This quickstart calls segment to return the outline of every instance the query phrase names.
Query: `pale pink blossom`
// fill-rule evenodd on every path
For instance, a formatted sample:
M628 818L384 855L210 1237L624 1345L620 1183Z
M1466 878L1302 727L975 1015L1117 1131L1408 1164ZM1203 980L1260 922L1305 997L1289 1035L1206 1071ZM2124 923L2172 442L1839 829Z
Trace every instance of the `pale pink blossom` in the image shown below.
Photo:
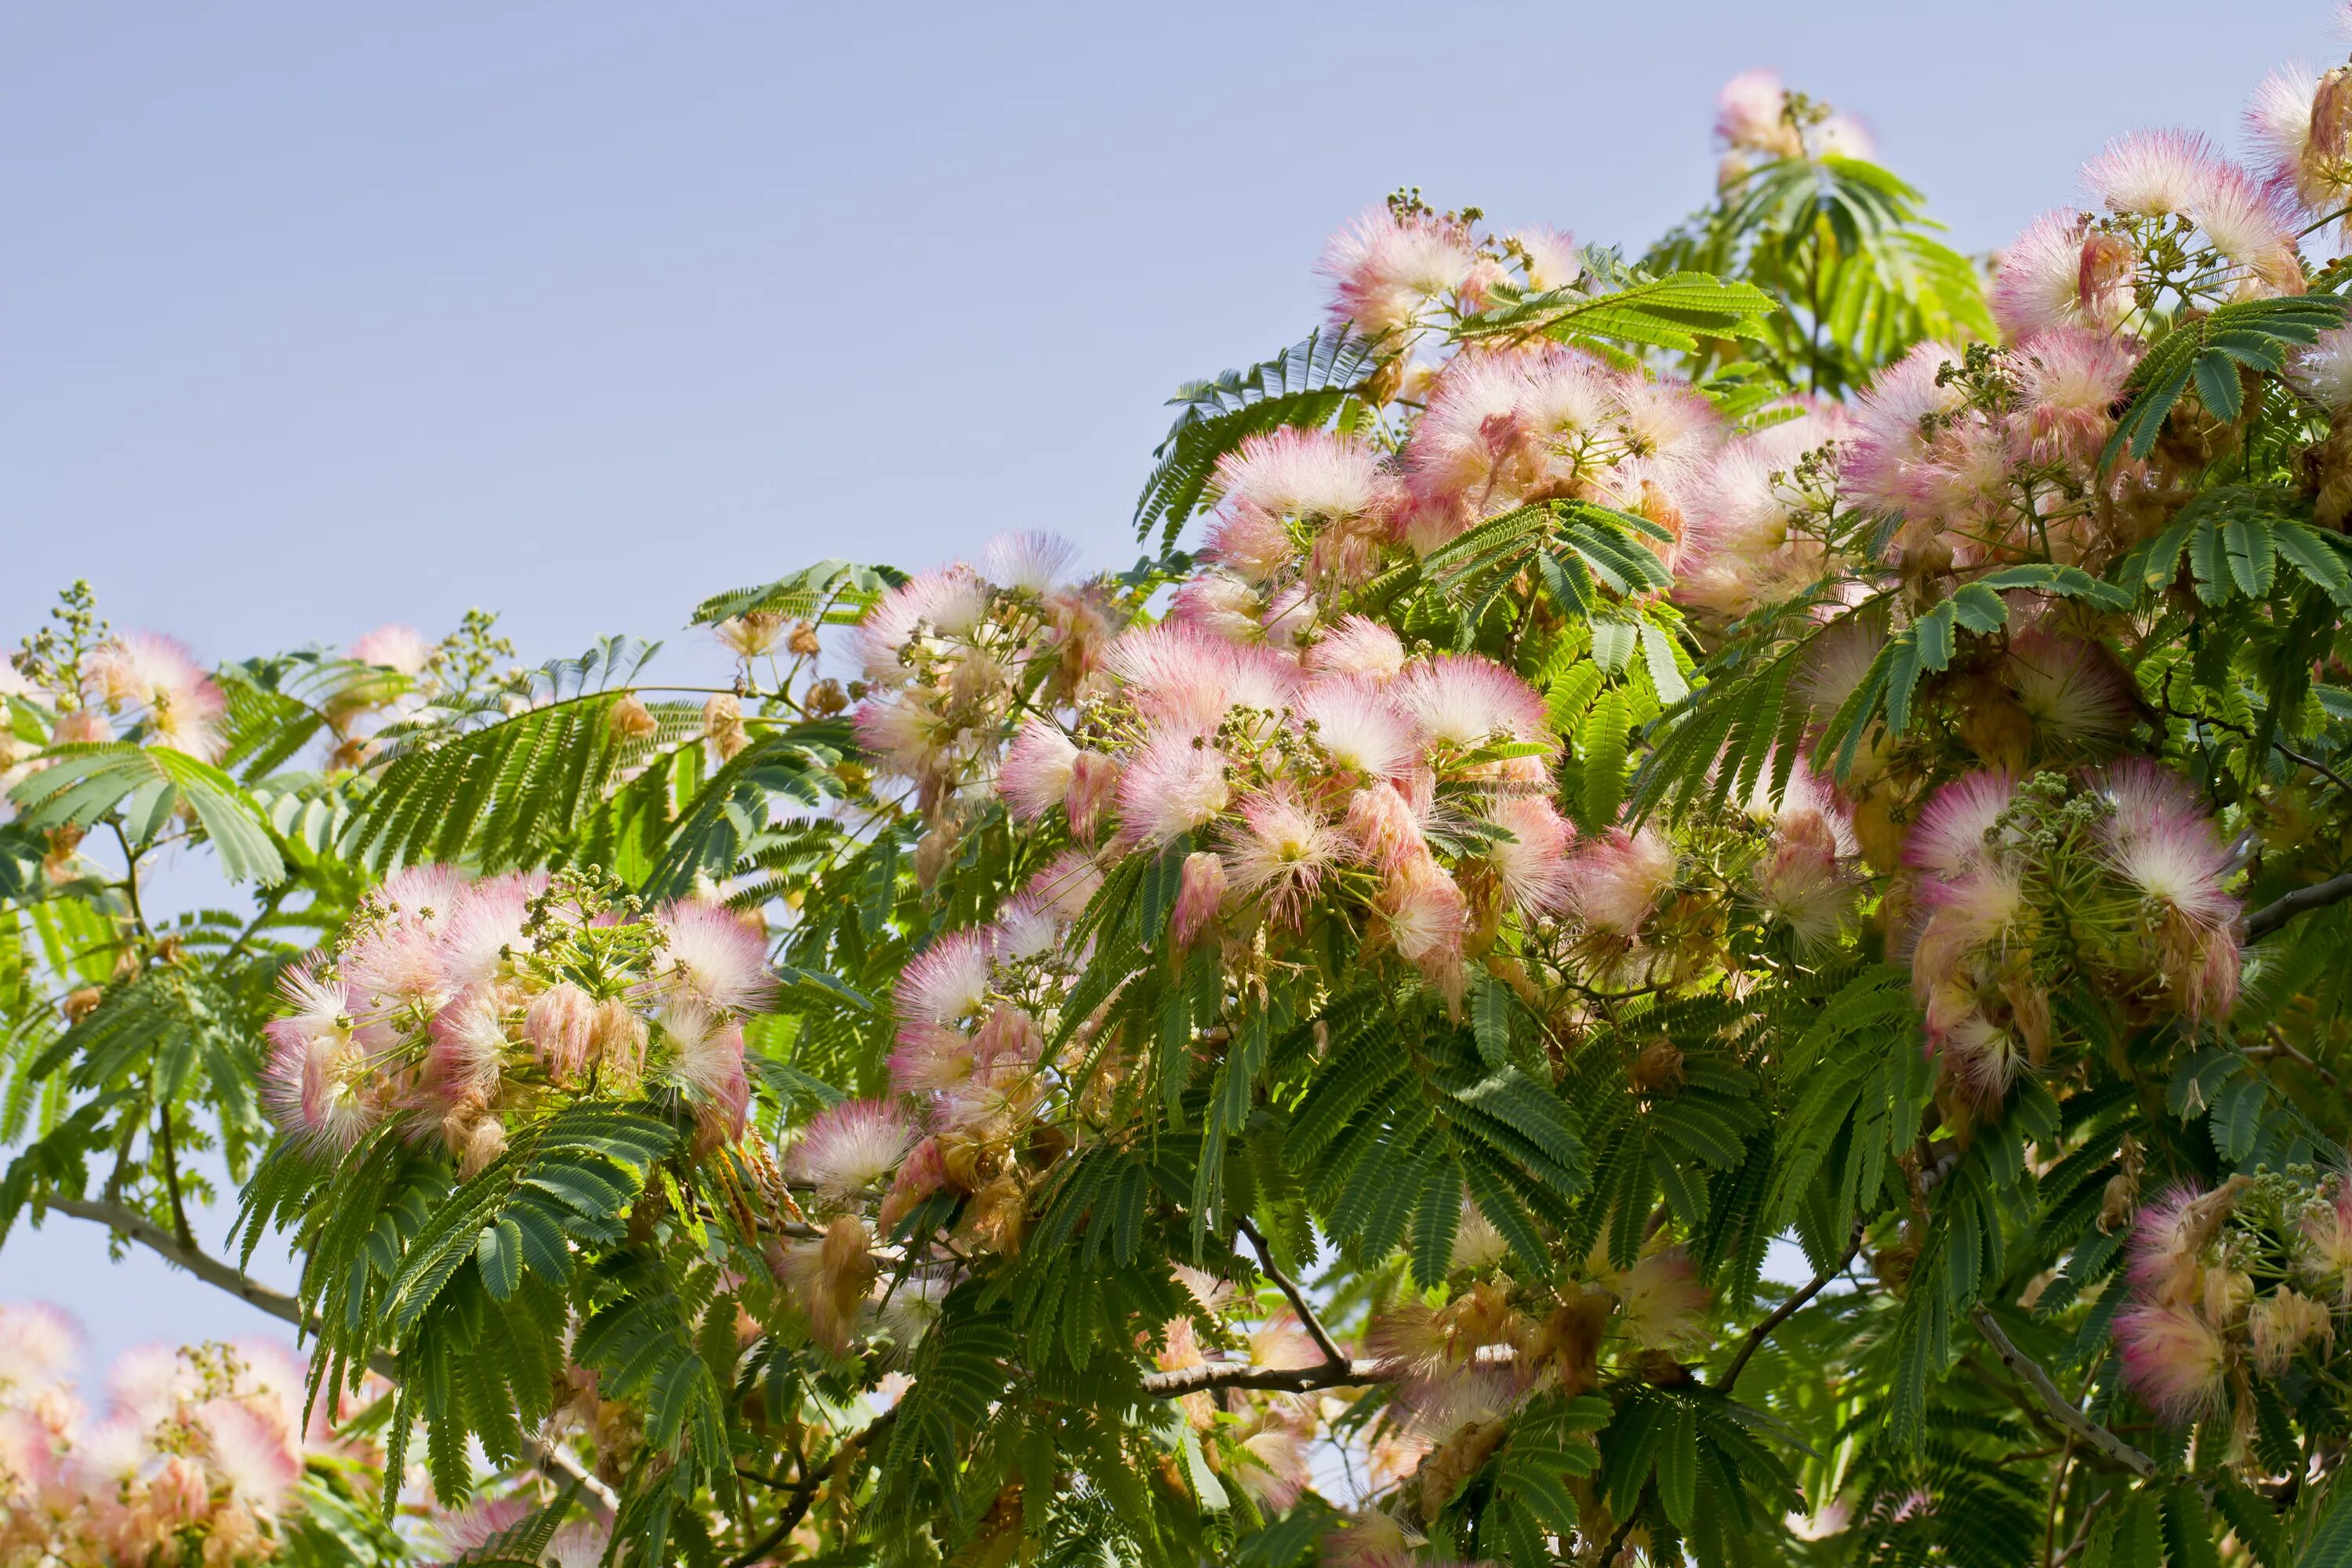
M0 1303L0 1392L22 1394L49 1387L62 1380L76 1361L79 1338L70 1319L56 1308L44 1302Z
M2270 72L2256 88L2243 112L2242 125L2263 170L2273 184L2294 191L2306 207L2315 208L2326 203L2342 187L2329 179L2313 157L2313 120L2320 82L2307 65L2292 61Z
M1079 554L1076 543L1056 535L1038 531L1003 533L989 542L982 553L982 567L988 582L1032 595L1043 595L1056 586Z
M1090 858L1079 850L1066 850L1036 874L1023 891L1064 924L1076 921L1103 884L1102 873Z
M2029 627L2011 637L2005 668L2020 705L2034 724L2037 736L2045 745L2074 752L2116 743L2127 733L2138 716L2137 693L2129 687L2129 676L2095 644Z
M1535 291L1549 291L1574 285L1583 274L1583 265L1571 235L1551 227L1538 226L1519 229L1509 237L1520 255L1526 288Z
M1341 618L1306 651L1306 668L1318 676L1362 676L1383 683L1402 672L1406 654L1395 631L1360 615L1350 615Z
M1370 678L1328 677L1310 684L1298 700L1297 717L1335 767L1365 781L1401 774L1418 760L1420 745L1412 719Z
M1527 915L1557 911L1566 904L1571 881L1565 852L1574 831L1548 798L1538 795L1506 795L1488 807L1488 821L1509 836L1488 843L1484 853L1508 900Z
M669 1073L710 1127L729 1137L740 1137L744 1131L751 1097L744 1056L745 1045L741 1026L688 998L674 1003L662 1016L663 1029L675 1053Z
M1398 500L1398 485L1383 469L1380 453L1361 441L1324 429L1285 427L1250 437L1217 463L1213 481L1226 510L1315 522L1382 516Z
M2136 131L2115 140L2080 171L2084 188L2114 213L2154 217L2195 211L2227 167L2203 135L2182 130Z
M2085 329L2062 326L2042 332L2012 356L2021 363L2020 390L2027 401L2041 455L2046 458L2068 458L2085 463L2095 461L2114 424L2112 410L2122 396L2137 359L2131 346L2116 337Z
M1243 796L1237 806L1241 823L1227 833L1223 859L1234 889L1261 900L1270 919L1277 923L1296 924L1320 886L1324 872L1339 859L1346 845L1342 834L1286 783L1277 783Z
M823 1196L835 1203L852 1202L892 1173L910 1152L920 1135L905 1111L893 1102L877 1100L845 1100L819 1114L800 1134L789 1150L785 1171L791 1180L814 1188Z
M998 787L1016 818L1033 822L1064 802L1069 792L1073 767L1079 752L1056 721L1039 714L1025 721L1007 750L998 770Z
M1622 935L1634 934L1654 910L1658 898L1673 882L1677 860L1671 842L1655 827L1643 827L1638 834L1615 829L1579 846L1569 860L1568 905L1580 921L1594 930Z
M1901 511L1912 498L1914 471L1928 454L1921 426L1927 416L1948 414L1958 408L1964 395L1960 388L1937 384L1938 373L1946 364L1958 364L1963 357L1959 350L1932 341L1915 345L1902 359L1882 370L1853 408L1859 435L1843 455L1846 486L1864 505L1888 511Z
M989 585L968 566L959 564L918 576L886 595L869 609L857 628L856 642L863 669L868 679L896 684L910 673L900 657L909 643L924 633L959 637L970 632L987 615Z
M1728 149L1790 156L1801 155L1802 149L1793 126L1783 116L1788 95L1780 74L1768 68L1751 68L1733 76L1718 92L1715 133Z
M1475 748L1496 740L1550 742L1547 713L1542 696L1513 672L1479 655L1439 655L1411 668L1395 686L1399 699L1431 740L1464 749Z
M761 1010L772 1001L781 984L767 963L765 940L736 913L722 907L687 900L667 905L654 920L665 942L655 973L659 978L707 1007L740 1013Z
M983 1007L991 984L990 946L985 933L977 930L945 933L909 960L900 973L895 991L896 1007L901 1018L951 1026L978 1015Z
M2287 378L2301 391L2332 413L2352 408L2352 326L2324 331L2314 342L2301 349L2288 366Z
M2197 195L2194 216L2199 226L2221 255L2247 268L2272 291L2303 293L2305 283L2296 254L2298 222L2288 201L2274 188L2263 185L2236 165L2222 165Z
M1179 588L1169 609L1169 624L1197 629L1229 644L1254 644L1265 639L1267 631L1261 618L1265 608L1259 591L1247 583L1222 573L1208 573L1190 579Z
M2016 780L2005 772L1979 770L1941 787L1930 797L1905 842L1905 863L1952 879L1974 868L1991 852L1989 839L2000 816L2011 805Z
M1377 903L1390 943L1451 1002L1458 1000L1464 991L1463 944L1468 927L1467 904L1454 880L1424 852L1402 858L1385 876Z
M1299 542L1280 515L1252 506L1223 506L1208 527L1202 558L1246 583L1262 586L1274 582L1297 566L1300 558Z
M556 1083L568 1083L583 1071L591 1056L597 1009L596 999L576 984L567 980L559 982L531 1000L524 1017L524 1034L543 1068Z
M1118 800L1124 831L1143 846L1159 846L1213 821L1228 805L1227 758L1216 749L1180 734L1160 736L1148 742L1127 765L1118 784Z
M217 754L221 742L216 729L227 708L225 696L178 642L153 633L131 633L109 639L85 654L81 667L86 695L110 710L139 710L151 735L177 750L207 759Z
M2184 1423L2217 1407L2222 1398L2227 1373L2227 1349L2221 1338L2193 1308L2134 1303L2117 1313L2113 1327L2126 1381L2152 1411L2169 1422Z
M413 679L423 674L434 653L434 648L417 630L404 625L385 624L364 635L352 644L349 656L357 662L387 668Z
M1477 275L1478 260L1465 238L1449 226L1423 216L1400 217L1382 206L1366 212L1332 237L1318 268L1336 284L1330 319L1375 335L1414 327L1435 300L1466 289Z

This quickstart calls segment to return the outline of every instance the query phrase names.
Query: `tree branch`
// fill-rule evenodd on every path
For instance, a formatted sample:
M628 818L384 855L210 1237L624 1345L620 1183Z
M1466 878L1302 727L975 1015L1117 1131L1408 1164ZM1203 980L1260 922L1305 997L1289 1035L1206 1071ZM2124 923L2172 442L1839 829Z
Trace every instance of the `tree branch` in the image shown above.
M2306 888L2295 889L2247 916L2245 922L2246 938L2251 942L2271 933L2298 914L2352 898L2352 873L2346 873Z
M2156 1472L2153 1459L2092 1419L2068 1399L2042 1368L2015 1347L1989 1310L1980 1305L1971 1310L1970 1318L2011 1372L2028 1384L2052 1416L2074 1435L2143 1479Z
M1263 1271L1272 1280L1288 1301L1294 1312L1328 1366L1346 1366L1349 1359L1322 1324L1300 1289L1276 1264L1269 1244L1245 1216L1238 1221L1238 1229L1250 1241L1257 1256Z
M1847 1251L1830 1268L1817 1274L1810 1282L1784 1302L1754 1329L1720 1379L1712 1386L1727 1393L1746 1366L1769 1338L1789 1318L1817 1296L1828 1284L1843 1273L1858 1254L1863 1244L1863 1226L1857 1225Z
M50 1194L41 1200L43 1207L100 1225L154 1253L207 1284L228 1292L266 1313L316 1337L321 1326L296 1298L255 1280L239 1269L181 1241L123 1204ZM558 1445L544 1443L526 1432L520 1439L533 1464L559 1484L579 1484L583 1505L608 1524L618 1508L618 1498L607 1485L584 1468L573 1455ZM380 1354L370 1357L371 1369L388 1378L396 1378L396 1364L390 1356Z
M1272 1368L1242 1362L1206 1363L1199 1365L1147 1374L1142 1381L1143 1392L1154 1398L1175 1398L1192 1393L1231 1388L1304 1393L1325 1388L1395 1381L1402 1372L1382 1360L1343 1360L1304 1368Z

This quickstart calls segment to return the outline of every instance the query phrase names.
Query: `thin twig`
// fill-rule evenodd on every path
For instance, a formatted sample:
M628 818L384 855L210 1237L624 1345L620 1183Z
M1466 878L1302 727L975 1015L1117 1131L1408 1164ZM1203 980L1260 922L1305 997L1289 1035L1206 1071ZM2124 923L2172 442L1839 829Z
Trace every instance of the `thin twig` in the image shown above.
M1246 1217L1238 1220L1238 1229L1251 1243L1260 1261L1261 1268L1285 1296L1303 1328L1323 1357L1326 1365L1346 1365L1349 1360L1320 1321L1300 1288L1276 1264L1269 1244Z
M1971 1319L2005 1364L2032 1388L2052 1416L2078 1437L2143 1479L2156 1472L2154 1460L2085 1415L2074 1403L2067 1398L2040 1365L2022 1353L2008 1338L1990 1310L1980 1305L1971 1310Z
M1803 1307L1848 1268L1859 1252L1864 1239L1862 1226L1857 1225L1848 1249L1834 1264L1819 1273L1811 1281L1773 1311L1749 1333L1747 1341L1714 1387L1727 1392L1768 1338L1790 1317Z
M202 1281L230 1293L260 1310L316 1336L322 1326L296 1298L254 1280L242 1270L182 1242L125 1205L51 1194L41 1200L44 1207L100 1225L165 1258ZM579 1484L583 1506L608 1524L618 1508L618 1497L566 1449L524 1433L521 1440L533 1464L561 1484ZM396 1378L396 1363L387 1354L370 1357L371 1369L389 1378Z
M802 1479L780 1514L776 1524L768 1533L729 1562L728 1568L747 1568L761 1560L791 1533L806 1515L824 1478L839 1469L844 1460L853 1452L866 1448L889 1427L897 1416L896 1405L836 1447L831 1458L821 1468L809 1467L803 1459Z

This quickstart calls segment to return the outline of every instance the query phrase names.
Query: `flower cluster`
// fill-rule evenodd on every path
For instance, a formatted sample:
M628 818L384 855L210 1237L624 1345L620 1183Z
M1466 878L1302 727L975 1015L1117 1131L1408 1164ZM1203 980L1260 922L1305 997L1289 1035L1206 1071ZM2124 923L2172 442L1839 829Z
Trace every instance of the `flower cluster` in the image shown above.
M859 738L884 776L909 780L931 832L926 837L925 870L933 871L953 845L963 816L991 792L1013 717L1024 705L1070 700L1090 687L1115 610L1102 585L1065 582L1076 547L1052 536L1033 533L1003 536L988 546L983 572L961 563L918 577L889 593L866 614L858 629L857 652L865 674L855 720Z
M2052 990L2061 974L2088 983L2126 1011L2210 1018L2226 1015L2235 999L2240 963L2239 906L2224 888L2234 868L2229 850L2181 778L2136 759L2073 778L2044 772L2021 783L2004 773L1979 773L1945 786L1929 800L1906 844L1906 860L1917 876L1911 956L1915 991L1926 1014L1929 1039L1960 1098L1999 1099L2024 1066L2046 1063L2053 1045Z
M677 1094L692 1108L708 1139L727 1142L742 1134L749 1101L741 1020L771 1000L778 984L766 962L764 933L735 910L688 900L648 911L588 876L512 876L470 879L451 867L425 866L397 873L366 896L334 949L289 971L283 985L289 1011L270 1024L264 1099L279 1129L301 1144L338 1156L388 1124L417 1142L439 1138L469 1177L505 1151L510 1122L578 1098L634 1099L650 1088Z
M2241 1434L2251 1430L2254 1417L2250 1376L2282 1377L2303 1356L2325 1367L2337 1346L2337 1316L2352 1307L2352 1184L2340 1173L2317 1181L2307 1169L2251 1177L2237 1174L2210 1192L2179 1186L2138 1212L2129 1241L2129 1301L2116 1315L2115 1331L2126 1382L2153 1411L2175 1422L2230 1414Z
M87 1566L170 1559L212 1567L268 1562L279 1553L309 1455L347 1453L320 1413L304 1426L302 1370L284 1351L268 1343L132 1350L112 1368L108 1405L95 1420L84 1408L67 1376L77 1350L73 1329L61 1314L38 1304L0 1305L0 1564Z

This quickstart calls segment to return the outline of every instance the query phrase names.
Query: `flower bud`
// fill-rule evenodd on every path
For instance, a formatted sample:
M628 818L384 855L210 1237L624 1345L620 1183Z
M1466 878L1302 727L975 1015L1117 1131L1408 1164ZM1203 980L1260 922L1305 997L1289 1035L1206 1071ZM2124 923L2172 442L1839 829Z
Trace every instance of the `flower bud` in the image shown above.
M52 729L51 741L52 745L100 742L112 739L112 727L103 713L95 708L86 707L70 710L59 716Z
M1072 761L1069 784L1065 803L1072 836L1083 843L1091 843L1099 830L1102 816L1116 792L1121 771L1118 762L1107 754L1083 751Z
M578 984L564 980L532 1000L525 1015L524 1034L550 1078L558 1084L568 1084L583 1071L590 1058L598 1003Z
M486 1116L473 1125L467 1136L459 1163L460 1178L469 1180L507 1152L507 1132L503 1122L496 1116Z
M648 739L658 730L657 721L644 702L633 694L625 695L607 711L607 723L615 741L626 742Z
M612 995L597 1005L591 1026L591 1049L607 1086L621 1087L635 1083L643 1074L648 1035L645 1023L623 997Z
M706 701L703 710L704 730L707 752L713 766L721 765L741 752L749 745L749 736L742 721L740 699L729 694L715 694Z
M1180 889L1173 914L1173 937L1178 945L1190 947L1215 919L1227 888L1227 875L1221 858L1214 853L1200 851L1188 855L1182 866Z

